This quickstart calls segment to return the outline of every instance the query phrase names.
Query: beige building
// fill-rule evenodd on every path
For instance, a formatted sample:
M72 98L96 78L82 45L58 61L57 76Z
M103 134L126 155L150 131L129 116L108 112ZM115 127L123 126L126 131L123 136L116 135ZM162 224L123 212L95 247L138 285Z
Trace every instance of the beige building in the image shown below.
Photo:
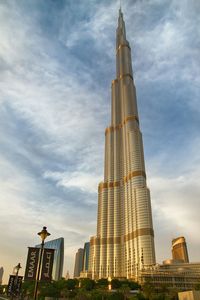
M151 282L157 288L161 287L165 285L169 288L175 288L178 290L189 290L194 289L196 285L200 283L200 262L194 263L184 263L179 260L171 260L169 259L164 261L162 265L157 264L151 269L148 268L141 270L139 277L139 282L142 284L146 282Z
M146 183L146 177L143 148L142 136L139 125L139 120L137 108L136 91L133 77L130 46L126 38L125 24L123 20L123 15L120 8L116 36L116 78L112 82L112 96L111 125L105 129L105 153L104 180L99 184L98 199L97 235L90 239L90 247L89 272L93 278L114 277L122 278L123 277L137 279L141 269L155 265L154 234L152 220L150 193Z
M182 292L178 293L178 296L179 300L200 300L200 291L184 291L186 292Z
M181 260L186 263L189 263L188 251L187 250L187 245L184 237L179 237L172 240L172 258L175 260Z

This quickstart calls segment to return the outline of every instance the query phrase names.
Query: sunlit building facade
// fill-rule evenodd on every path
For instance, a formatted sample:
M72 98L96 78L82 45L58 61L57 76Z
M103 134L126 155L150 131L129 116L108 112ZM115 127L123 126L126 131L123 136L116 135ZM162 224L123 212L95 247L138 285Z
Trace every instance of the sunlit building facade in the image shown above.
M116 36L116 78L112 82L112 94L111 125L105 129L105 153L104 180L99 184L98 197L97 235L91 238L90 243L90 249L89 270L93 279L112 277L122 278L123 277L137 279L140 270L146 267L152 267L155 263L154 234L152 220L150 193L146 183L146 177L142 137L139 125L139 120L137 107L136 92L133 76L130 45L126 38L125 24L123 19L123 15L120 8Z
M184 237L179 237L172 240L172 258L175 260L181 260L186 263L189 263L189 258L188 254L187 245Z
M165 284L169 290L174 288L178 290L191 290L195 288L200 282L200 262L188 263L181 262L177 260L172 260L168 259L163 262L163 264L158 264L150 269L151 268L141 270L138 279L138 280L142 285L146 282L150 282L156 289L162 288Z

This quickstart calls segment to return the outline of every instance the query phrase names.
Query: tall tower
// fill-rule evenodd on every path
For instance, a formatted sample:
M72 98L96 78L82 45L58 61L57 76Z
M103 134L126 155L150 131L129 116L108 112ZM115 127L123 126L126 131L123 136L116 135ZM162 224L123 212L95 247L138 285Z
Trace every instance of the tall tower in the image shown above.
M131 50L128 42L126 36L125 24L123 19L123 15L120 8L116 36L116 79L112 81L112 100L111 125L105 129L105 154L104 181L99 184L98 193L98 204L97 235L90 240L90 255L89 268L93 278L114 277L123 277L136 279L140 270L155 265L154 234L152 220L151 206L149 189L147 188L146 181L142 136L140 131L136 97L136 92L133 78L131 58Z

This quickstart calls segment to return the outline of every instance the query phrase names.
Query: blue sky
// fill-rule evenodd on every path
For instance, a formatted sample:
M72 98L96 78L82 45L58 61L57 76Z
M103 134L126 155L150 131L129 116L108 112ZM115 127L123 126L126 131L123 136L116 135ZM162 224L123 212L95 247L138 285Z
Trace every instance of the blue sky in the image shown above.
M25 267L27 247L38 244L37 232L46 224L54 239L62 235L65 239L65 264L64 275L68 269L72 275L75 251L96 232L97 188L98 184L103 178L104 142L104 130L110 123L110 90L111 80L115 78L115 33L117 22L119 3L113 0L82 0L70 1L8 0L0 2L0 207L0 236L1 240L0 265L4 266L5 272L4 281L19 261ZM200 81L200 62L199 58L200 40L200 2L196 0L146 0L140 1L124 0L122 4L128 37L132 50L133 67L137 94L141 128L143 135L148 184L151 191L157 258L158 263L170 256L171 239L180 235L185 236L188 242L189 255L192 261L200 260L199 254L200 240L199 236L200 186L199 182L200 170L200 107L199 103Z

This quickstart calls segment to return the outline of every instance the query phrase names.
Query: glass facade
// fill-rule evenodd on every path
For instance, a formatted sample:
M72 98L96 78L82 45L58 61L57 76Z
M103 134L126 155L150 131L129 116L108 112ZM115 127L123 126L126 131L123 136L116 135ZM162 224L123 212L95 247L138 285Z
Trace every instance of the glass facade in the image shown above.
M88 271L89 261L89 256L90 246L90 242L86 242L84 245L84 249L83 264L83 269L84 273L86 271Z
M62 237L60 238L46 242L45 241L44 248L55 249L54 255L54 259L52 275L52 279L54 280L58 280L62 278L64 261L64 238ZM40 247L40 245L36 245L36 247Z

